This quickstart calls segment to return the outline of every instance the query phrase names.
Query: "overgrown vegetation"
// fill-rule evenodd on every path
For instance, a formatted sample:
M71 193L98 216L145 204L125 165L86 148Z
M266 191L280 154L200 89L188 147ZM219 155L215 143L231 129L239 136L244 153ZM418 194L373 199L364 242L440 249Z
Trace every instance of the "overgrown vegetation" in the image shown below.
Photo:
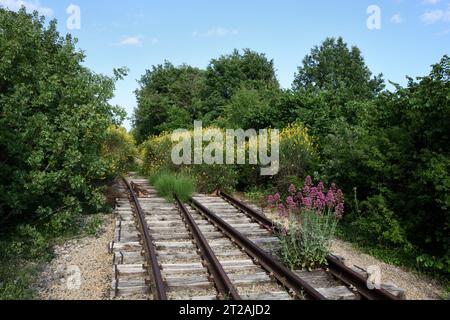
M118 128L125 114L122 109L109 103L114 91L115 82L127 74L125 68L114 70L114 78L96 74L83 66L84 54L75 48L76 42L71 36L61 37L57 31L56 21L47 22L37 14L29 15L23 9L17 13L0 9L0 105L2 109L0 119L0 299L31 298L30 283L40 263L52 257L48 247L55 238L68 236L78 233L83 223L82 214L87 213L108 212L105 200L105 183L126 167L131 160L128 156L132 142L123 130Z
M341 190L336 188L334 184L327 190L322 182L314 187L312 179L309 175L305 181L302 188L297 189L295 185L290 186L284 197L277 193L268 197L268 202L269 208L276 211L285 222L284 230L279 234L281 246L279 255L284 262L293 270L307 269L311 270L327 264L327 258L330 253L330 246L336 231L338 220L342 219L344 214L345 204L344 196Z
M209 163L174 165L172 158L172 151L177 144L185 138L189 142L193 163L194 147L194 131L188 131L179 135L172 142L172 135L164 133L158 136L153 136L141 145L140 152L143 163L143 173L148 176L162 171L169 172L179 172L191 175L195 180L198 192L210 193L218 189L229 191L236 190L239 186L260 185L271 183L277 186L289 185L290 178L307 174L314 166L314 161L317 157L317 153L306 128L300 124L291 124L280 132L280 173L275 177L261 177L260 172L261 165L258 160L256 164L238 165L233 165L207 164ZM249 160L249 150L259 142L251 137L237 146L245 153L245 158ZM227 135L224 129L211 128L203 128L203 135L212 134L220 134L225 141L234 138ZM234 153L234 163L237 163L238 152ZM205 142L203 146L205 149L209 144ZM228 155L224 154L223 159Z
M163 171L152 176L150 180L155 187L159 195L170 201L174 201L174 193L181 201L186 202L190 199L192 195L195 190L195 182L190 176L182 174L176 174Z
M158 68L158 72L147 73L138 94L139 100L152 101L156 100L168 101L168 105L178 105L181 98L172 87L187 89L195 83L195 101L189 104L195 111L190 110L182 122L165 119L154 119L159 127L180 127L190 129L194 120L203 120L207 126L223 128L277 128L294 131L306 130L310 147L287 142L281 145L281 169L279 174L271 179L260 178L257 166L218 167L200 166L190 168L189 172L197 177L197 181L222 181L218 184L201 186L202 191L210 191L218 186L256 193L255 186L262 190L285 190L291 182L298 184L309 174L327 183L336 182L349 197L346 215L338 229L341 236L375 252L386 260L448 277L450 273L450 235L449 231L450 159L449 139L450 127L450 57L444 56L432 69L429 75L414 79L410 77L406 88L392 83L393 90L386 90L383 75L373 76L357 46L349 48L343 39L328 38L308 54L299 68L291 90L282 90L276 80L273 62L262 54L247 50L242 53L237 51L212 60L206 71L195 70L196 78L190 83L185 81L187 66ZM135 113L135 133L144 143L143 153L148 160L156 156L168 170L181 170L168 161L168 154L155 149L164 150L171 145L167 134L156 138L140 135L142 125L146 123L140 112L146 108L146 103L139 103ZM157 107L170 110L164 102ZM293 123L301 129L289 129ZM154 87L161 88L155 95ZM172 76L177 72L184 76ZM159 145L152 143L158 138ZM299 138L304 133L295 133ZM181 116L184 112L171 115Z

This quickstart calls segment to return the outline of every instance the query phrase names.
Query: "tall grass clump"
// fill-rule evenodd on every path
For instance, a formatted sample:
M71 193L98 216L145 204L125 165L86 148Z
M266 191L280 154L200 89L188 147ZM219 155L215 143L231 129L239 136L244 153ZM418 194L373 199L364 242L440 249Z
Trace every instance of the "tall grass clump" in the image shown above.
M177 174L166 172L162 172L151 177L150 181L155 187L159 195L164 198L168 200L173 201L174 199L173 195L175 194L179 197L181 201L185 202L189 200L195 190L195 183L193 178L187 175L183 174Z

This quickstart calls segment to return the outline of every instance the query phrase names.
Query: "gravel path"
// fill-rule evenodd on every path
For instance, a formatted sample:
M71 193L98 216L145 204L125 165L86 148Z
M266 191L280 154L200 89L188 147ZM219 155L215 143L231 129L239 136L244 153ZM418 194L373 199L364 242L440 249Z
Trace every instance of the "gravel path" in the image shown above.
M39 300L104 300L109 299L109 291L111 284L112 269L111 256L108 252L108 244L114 237L114 219L113 215L103 215L104 222L102 228L97 237L88 237L79 239L71 240L60 246L54 247L55 258L44 270L40 275L36 288Z
M443 292L444 288L441 284L425 275L410 271L403 268L385 263L367 254L362 253L358 250L350 243L339 240L335 240L332 245L332 252L337 255L344 257L346 265L356 265L362 268L366 269L370 266L378 266L381 270L382 274L382 282L393 282L399 287L405 290L407 299L414 300L431 300L440 299L439 294Z

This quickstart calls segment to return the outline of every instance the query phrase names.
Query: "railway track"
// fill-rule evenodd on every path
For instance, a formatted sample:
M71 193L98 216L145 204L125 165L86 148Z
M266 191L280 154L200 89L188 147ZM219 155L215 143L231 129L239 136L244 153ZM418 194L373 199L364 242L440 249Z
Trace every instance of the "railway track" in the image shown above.
M392 299L390 295L385 296L383 290L375 296L366 293L367 286L359 288L360 282L350 283L355 275L336 258L330 257L330 266L339 265L333 269L310 272L293 272L282 265L273 255L277 248L279 241L274 232L276 226L255 209L221 192L216 196L195 195L186 205L177 198L173 204L159 197L154 189L144 179L126 178L120 188L129 196L117 200L116 214L117 218L115 239L110 248L114 258L114 268L111 294L113 298L123 299L188 300L257 300L326 299Z

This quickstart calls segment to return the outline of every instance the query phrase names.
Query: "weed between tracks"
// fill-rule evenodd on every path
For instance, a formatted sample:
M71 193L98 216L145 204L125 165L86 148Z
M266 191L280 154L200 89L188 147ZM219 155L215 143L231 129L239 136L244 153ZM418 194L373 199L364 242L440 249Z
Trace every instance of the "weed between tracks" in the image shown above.
M159 195L170 201L173 201L173 194L175 194L184 202L188 201L192 194L195 190L195 184L194 179L187 175L183 174L177 174L166 172L160 172L150 177L150 183L154 185Z

